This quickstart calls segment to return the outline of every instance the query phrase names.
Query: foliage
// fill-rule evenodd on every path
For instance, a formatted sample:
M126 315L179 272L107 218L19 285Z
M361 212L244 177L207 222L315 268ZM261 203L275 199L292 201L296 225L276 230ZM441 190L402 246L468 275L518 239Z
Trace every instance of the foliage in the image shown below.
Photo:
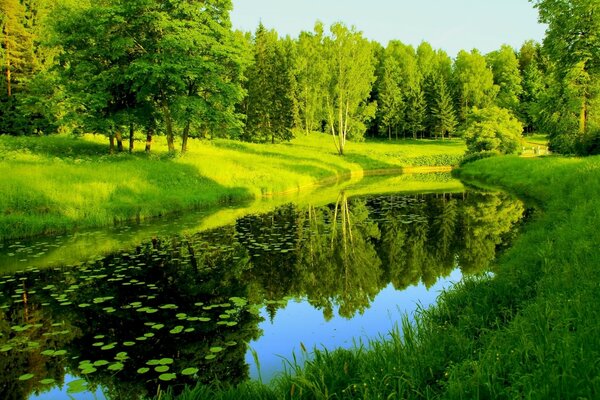
M294 126L296 112L295 93L295 78L293 74L294 57L290 48L291 44L279 39L275 31L269 31L261 24L256 31L253 44L254 52L254 61L247 73L248 96L246 100L247 120L245 138L252 141L265 142L270 141L273 145L276 139L283 140L289 140L293 137L291 130Z
M174 150L174 129L182 127L182 152L185 152L190 130L228 132L241 128L240 118L233 107L243 98L240 83L243 66L240 45L233 34L229 19L230 1L212 1L204 8L192 7L186 2L158 2L150 0L114 1L83 8L75 7L63 9L55 18L56 43L62 46L60 70L70 95L81 105L76 109L82 129L119 137L123 126L139 125L154 129L157 115L161 114L170 150Z
M324 49L328 63L328 69L332 72L326 85L325 95L326 99L329 130L331 131L337 150L340 155L344 154L347 139L361 139L366 129L365 122L374 117L376 104L367 102L375 79L373 54L370 42L354 29L350 29L338 22L330 27L330 36L324 39Z
M600 98L600 65L598 53L600 46L600 37L596 34L600 28L600 17L596 11L598 3L594 0L570 0L561 2L546 0L531 0L539 11L540 21L549 25L544 43L544 49L556 68L552 71L553 81L552 95L543 104L550 112L549 118L551 146L556 152L588 154L587 143L594 143L594 138L600 128Z
M469 53L463 50L459 52L455 61L453 71L453 83L458 95L458 105L459 115L461 122L465 121L472 107L484 108L491 105L496 97L499 89L494 83L493 74L487 67L485 59L476 49Z
M500 108L504 108L510 110L514 115L519 110L520 98L523 90L522 85L522 77L519 68L519 62L514 50L509 46L503 45L500 50L487 54L488 63L491 67L494 77L494 84L499 87L496 103Z
M299 111L302 121L302 125L307 135L313 131L321 130L321 125L322 121L326 120L325 101L322 95L323 88L327 81L329 73L323 51L324 29L323 24L316 22L314 29L314 33L304 31L300 33L297 42L296 71L296 76L298 87L298 95Z
M432 128L435 133L435 137L439 137L444 138L447 134L449 138L455 131L457 124L454 108L451 96L444 80L439 78L434 86L434 89L436 94L434 102L431 109Z
M469 153L475 153L483 151L497 151L503 154L512 154L520 152L522 145L521 140L523 129L522 125L508 110L495 107L489 107L482 109L474 108L467 119L464 135Z

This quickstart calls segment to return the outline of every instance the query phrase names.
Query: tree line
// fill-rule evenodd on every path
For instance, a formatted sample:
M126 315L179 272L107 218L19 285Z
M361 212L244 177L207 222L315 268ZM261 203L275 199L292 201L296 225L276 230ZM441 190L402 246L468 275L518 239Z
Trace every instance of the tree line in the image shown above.
M297 38L283 37L261 25L252 33L233 31L230 19L232 0L108 0L100 2L65 0L0 0L2 39L2 79L0 83L0 134L50 134L58 131L91 132L108 136L112 150L123 150L123 139L129 137L129 149L133 150L135 132L145 132L147 152L155 134L165 135L171 152L175 150L175 137L180 138L182 152L186 151L188 137L224 137L248 141L273 143L292 138L294 132L320 131L332 135L338 152L343 155L347 140L361 140L364 136L386 138L448 138L464 135L471 150L517 151L512 135L537 131L550 134L552 150L565 153L596 153L600 150L599 88L598 84L600 40L596 34L600 19L594 9L598 0L532 1L548 29L543 45L527 40L518 51L506 45L485 55L476 50L460 51L455 58L423 41L417 48L392 39L386 46L367 40L359 30L337 22L328 28L317 22L312 31L301 32Z

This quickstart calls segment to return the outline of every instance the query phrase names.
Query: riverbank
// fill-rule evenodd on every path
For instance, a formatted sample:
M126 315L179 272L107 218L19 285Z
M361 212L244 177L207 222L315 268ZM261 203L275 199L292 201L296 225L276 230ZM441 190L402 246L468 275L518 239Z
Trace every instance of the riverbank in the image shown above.
M285 192L298 191L324 180L336 181L350 175L360 175L369 170L395 169L400 171L407 167L456 165L466 149L461 141L415 141L351 143L348 147L348 154L343 157L337 156L329 135L306 135L301 134L289 144L263 145L218 139L211 141L191 140L187 155L170 156L162 137L156 138L151 155L146 155L140 143L135 143L139 149L132 154L107 155L108 148L105 137L86 135L82 137L51 136L45 137L0 137L0 240L61 233L79 228L108 226L128 220L141 220L168 214L242 201Z
M541 208L511 248L498 261L493 274L466 280L442 295L436 306L418 313L415 323L402 322L402 334L393 331L388 338L354 350L316 351L311 361L303 366L292 364L289 370L270 386L249 382L236 388L200 387L186 391L179 399L293 399L464 398L597 398L600 394L600 338L597 334L600 323L600 296L598 275L600 232L600 157L573 159L555 157L528 159L513 157L484 159L465 166L456 173L465 181L503 188L534 201Z

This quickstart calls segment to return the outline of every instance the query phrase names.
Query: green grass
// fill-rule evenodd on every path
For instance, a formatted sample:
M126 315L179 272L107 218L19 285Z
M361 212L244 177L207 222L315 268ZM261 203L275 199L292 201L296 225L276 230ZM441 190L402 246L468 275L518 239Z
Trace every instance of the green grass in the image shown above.
M530 159L514 157L495 157L468 164L458 172L461 178L474 183L503 187L534 202L541 208L512 247L499 260L492 275L467 279L441 295L435 307L418 312L415 322L403 321L401 328L386 337L351 350L315 351L310 361L303 366L291 359L289 370L268 386L253 382L245 383L236 388L213 386L187 389L180 399L411 399L571 399L600 397L600 279L598 273L600 262L600 157L573 159L554 157ZM161 399L174 398L168 394Z
M204 208L231 202L259 198L265 195L288 191L297 191L325 179L341 179L352 174L360 176L366 169L399 169L413 166L457 164L465 149L460 141L421 141L361 143L349 143L347 157L336 156L330 136L314 134L307 136L301 135L291 143L272 145L249 144L227 140L202 141L193 139L185 156L168 156L163 138L158 138L149 157L142 150L143 143L137 143L139 151L108 156L106 138L89 135L79 138L60 136L38 137L0 137L0 240L64 232L75 228L105 226L126 220L141 219L192 209Z

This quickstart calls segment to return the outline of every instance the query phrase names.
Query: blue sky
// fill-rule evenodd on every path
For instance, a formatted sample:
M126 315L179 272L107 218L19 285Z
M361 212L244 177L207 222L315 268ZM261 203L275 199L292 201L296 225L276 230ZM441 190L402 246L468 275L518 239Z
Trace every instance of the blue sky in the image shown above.
M435 48L442 48L454 57L459 50L476 48L485 53L497 49L503 44L508 44L518 49L525 40L533 39L541 42L544 36L545 27L537 22L537 12L528 0L309 0L233 0L234 8L231 17L234 27L246 31L254 31L261 20L267 28L274 28L281 34L296 37L301 30L312 30L315 20L323 21L327 26L334 22L341 21L357 27L369 39L378 41L385 46L390 39L398 39L407 44L417 45L425 39Z

